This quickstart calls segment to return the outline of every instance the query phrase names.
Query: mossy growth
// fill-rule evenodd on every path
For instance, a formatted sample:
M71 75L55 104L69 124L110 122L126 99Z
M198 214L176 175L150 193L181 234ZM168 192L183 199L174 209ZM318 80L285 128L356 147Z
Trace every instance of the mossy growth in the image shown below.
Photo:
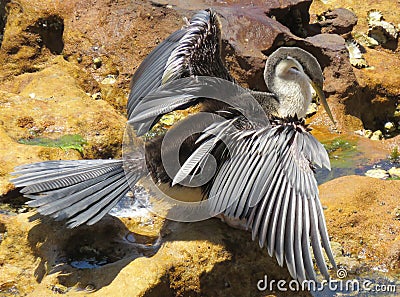
M354 167L354 163L356 158L359 153L356 148L356 144L346 139L340 138L336 138L333 140L328 142L324 142L323 144L328 153L332 163L332 167L341 168L350 168Z
M347 140L341 138L337 138L333 140L332 141L323 143L324 146L328 153L329 154L331 154L340 150L341 151L351 150L355 149L355 145L351 143Z
M72 149L76 150L81 153L83 153L83 146L87 143L81 135L75 134L69 134L60 137L56 139L41 137L30 139L22 139L18 140L19 143L29 145L35 145L47 147L56 147L61 148L65 150L68 149Z
M394 146L394 147L391 151L389 156L389 160L393 163L400 163L400 154L398 146Z

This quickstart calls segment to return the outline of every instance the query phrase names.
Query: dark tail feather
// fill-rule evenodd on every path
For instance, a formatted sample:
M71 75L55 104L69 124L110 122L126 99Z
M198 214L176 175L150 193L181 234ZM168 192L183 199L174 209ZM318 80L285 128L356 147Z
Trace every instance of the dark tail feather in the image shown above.
M125 174L122 160L75 160L71 161L52 161L29 164L17 167L13 175L21 175L11 181L18 187L24 187L21 191L26 197L32 200L27 203L30 206L37 207L40 214L48 215L58 220L68 219L68 226L72 228L85 223L89 225L96 223L118 203L118 201L124 197L130 189L129 185L135 184L143 175L140 164L127 176Z

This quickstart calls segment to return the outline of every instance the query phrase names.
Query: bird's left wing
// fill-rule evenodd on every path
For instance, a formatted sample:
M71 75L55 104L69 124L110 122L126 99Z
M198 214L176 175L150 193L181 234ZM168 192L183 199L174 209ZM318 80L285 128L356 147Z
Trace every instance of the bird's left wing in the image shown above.
M238 118L217 123L208 129L199 140L203 142L182 167L173 182L178 183L204 164L209 155L221 145L225 147L223 159L208 188L208 196L211 214L224 213L227 217L246 219L252 230L253 239L258 236L260 246L266 246L270 255L275 255L280 265L285 261L292 277L302 280L316 278L310 248L310 239L314 256L320 270L327 279L329 276L323 254L323 248L334 267L335 265L330 246L316 180L314 176L313 164L330 169L329 159L325 149L303 126L289 123L245 130L235 128Z
M186 33L185 30L181 29L176 31L169 36L152 51L143 61L135 72L131 80L130 87L130 92L127 104L128 119L130 119L133 111L141 102L144 97L153 90L159 87L162 83L162 79L166 66L171 54L177 47L180 41Z
M216 13L211 8L197 12L183 28L173 33L161 43L149 54L136 71L132 78L131 85L131 91L129 97L127 106L128 112L128 119L132 119L135 115L134 109L141 105L143 98L162 85L180 78L195 76L207 76L218 77L230 81L234 81L221 59L221 39L220 24Z

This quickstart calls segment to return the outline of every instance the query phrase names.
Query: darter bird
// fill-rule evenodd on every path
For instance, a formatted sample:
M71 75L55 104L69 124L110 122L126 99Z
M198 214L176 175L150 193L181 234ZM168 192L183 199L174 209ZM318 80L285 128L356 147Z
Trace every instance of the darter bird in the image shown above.
M195 134L179 143L180 147L168 146L166 154L178 151L182 166L171 176L163 165L161 149L164 135L145 141L145 156L126 165L123 160L82 160L41 162L17 167L13 181L16 187L22 187L21 193L31 200L26 204L37 208L39 213L60 220L66 219L69 227L96 223L116 205L144 175L146 167L156 182L176 187L191 174L207 163L210 153L216 160L216 169L209 180L200 186L205 199L213 197L210 207L210 215L222 214L226 217L244 220L252 233L253 240L258 239L260 247L266 247L270 255L274 255L281 267L285 262L292 277L299 280L316 279L312 254L319 269L325 277L330 278L324 258L324 249L332 265L336 268L330 245L316 180L314 174L315 166L331 168L326 150L310 133L303 121L312 98L312 88L316 91L329 116L333 119L322 90L323 78L321 68L314 56L304 50L294 47L282 47L270 55L266 63L264 77L269 92L248 91L260 104L267 117L267 121L252 122L245 117L246 110L255 107L247 100L238 100L230 105L229 97L222 102L191 92L198 87L196 78L211 77L216 78L214 88L222 81L237 85L221 59L221 29L217 14L211 9L197 12L183 28L173 33L149 54L133 75L127 107L128 121L134 125L137 135L144 135L165 113L199 104L202 111L215 116L215 122L207 124L200 133ZM166 89L156 90L174 82L176 93ZM190 115L183 121L195 123L195 115ZM172 127L171 131L178 129L179 123Z

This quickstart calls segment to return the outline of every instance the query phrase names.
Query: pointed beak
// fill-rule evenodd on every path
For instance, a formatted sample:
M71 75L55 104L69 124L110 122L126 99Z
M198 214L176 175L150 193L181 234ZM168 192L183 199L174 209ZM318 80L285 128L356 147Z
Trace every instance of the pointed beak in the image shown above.
M311 81L311 84L317 95L319 99L326 111L333 124L337 124L336 123L333 118L332 114L326 99L323 91L321 87L315 83Z

